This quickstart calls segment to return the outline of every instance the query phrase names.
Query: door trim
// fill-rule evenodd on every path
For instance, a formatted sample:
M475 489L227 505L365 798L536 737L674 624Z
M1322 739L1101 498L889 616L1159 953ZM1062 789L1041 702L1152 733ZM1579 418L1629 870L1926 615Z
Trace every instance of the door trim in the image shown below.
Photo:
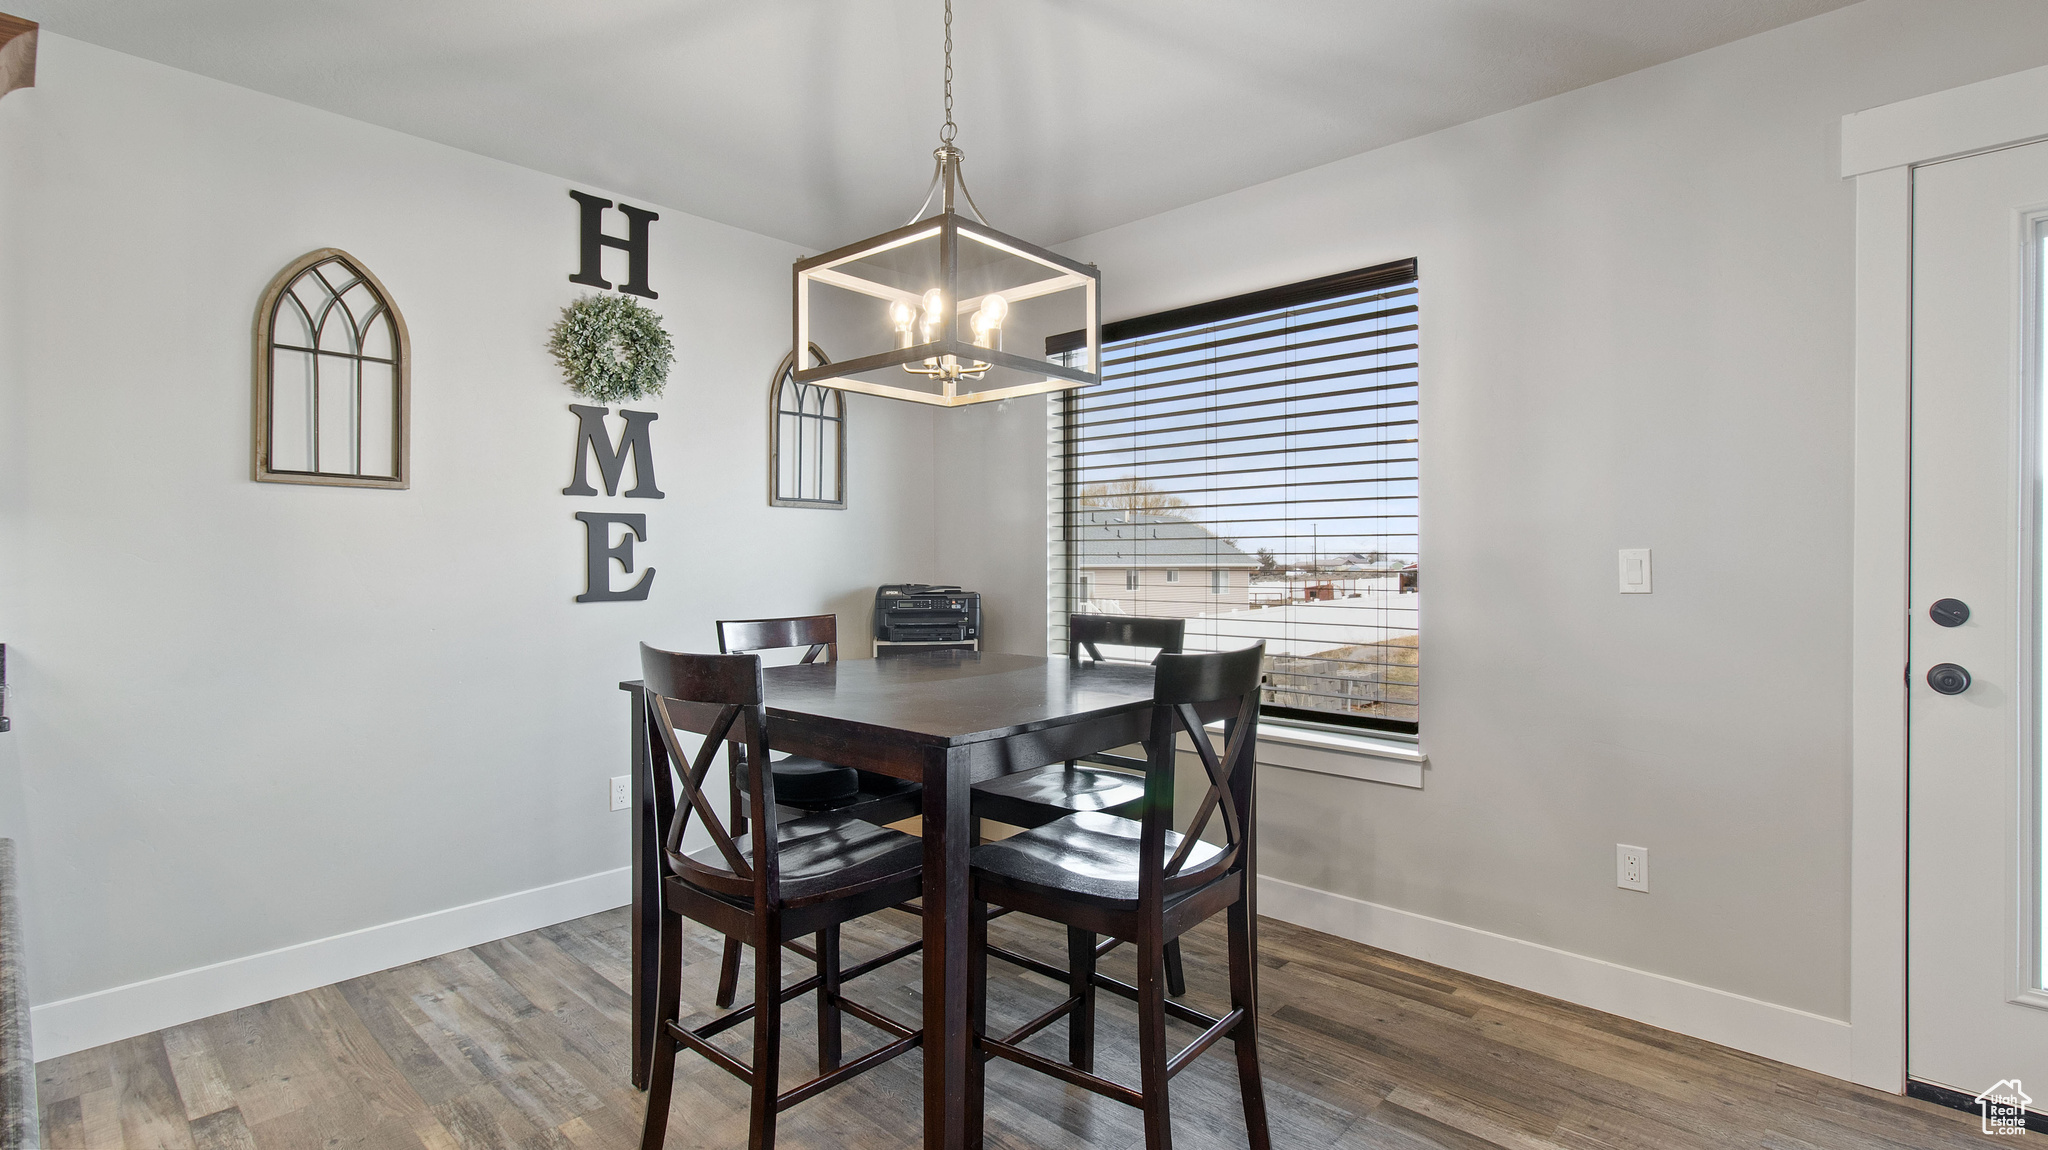
M1850 975L1851 1080L1900 1095L1906 1087L1906 694L1911 383L1912 169L1925 164L2048 138L2048 66L1844 116L1841 124L1842 176L1856 180L1856 223L1852 576Z

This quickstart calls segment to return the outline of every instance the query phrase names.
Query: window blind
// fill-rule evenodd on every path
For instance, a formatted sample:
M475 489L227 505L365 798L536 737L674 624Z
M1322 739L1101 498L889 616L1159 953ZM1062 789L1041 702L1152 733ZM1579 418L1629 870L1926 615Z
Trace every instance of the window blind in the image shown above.
M1411 732L1418 730L1420 653L1419 526L1419 286L1412 259L1104 326L1100 385L1061 394L1051 415L1053 639L1063 649L1068 612L1185 617L1188 650L1227 650L1266 641L1265 713L1280 717ZM1078 332L1048 340L1049 356L1085 356ZM1169 580L1167 570L1207 573Z

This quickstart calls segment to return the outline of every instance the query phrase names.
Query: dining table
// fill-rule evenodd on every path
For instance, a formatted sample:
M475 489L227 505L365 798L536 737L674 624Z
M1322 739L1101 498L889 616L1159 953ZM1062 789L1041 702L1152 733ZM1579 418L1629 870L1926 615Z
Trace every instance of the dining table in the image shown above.
M772 751L804 755L922 784L924 1146L957 1150L967 1147L967 1073L970 1055L968 980L969 851L977 841L970 791L975 783L1144 741L1149 727L1154 671L1143 663L1071 663L1065 659L953 649L898 651L877 658L770 667L764 670L767 740ZM631 696L633 779L631 948L633 1084L645 1089L653 1042L663 836L645 768L649 739L642 683L620 683ZM671 706L677 729L705 733L715 709Z

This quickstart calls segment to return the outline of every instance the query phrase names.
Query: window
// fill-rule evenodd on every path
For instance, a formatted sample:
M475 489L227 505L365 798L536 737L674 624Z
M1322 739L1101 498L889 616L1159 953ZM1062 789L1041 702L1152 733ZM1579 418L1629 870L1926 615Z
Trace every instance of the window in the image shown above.
M1167 569L1165 577L1167 583L1177 583L1180 579L1180 573L1178 569Z
M796 355L790 353L781 360L771 382L770 506L844 509L846 424L843 393L834 389L792 381ZM807 348L815 366L831 362L814 343Z
M313 251L288 265L269 285L258 308L253 477L256 481L407 489L409 450L409 348L405 325L380 282L350 255L332 248Z
M1140 583L1138 570L1134 568L1126 571L1126 578L1125 587L1127 591L1135 591L1139 589Z
M1413 732L1419 724L1419 300L1416 264L1410 260L1104 326L1103 382L1060 396L1051 434L1055 491L1054 559L1063 576L1054 594L1056 643L1072 588L1091 570L1113 565L1128 568L1127 590L1138 591L1136 569L1168 562L1210 570L1211 598L1190 600L1138 595L1124 606L1130 613L1187 617L1188 650L1228 650L1264 639L1268 657L1264 706L1271 717ZM1076 334L1047 340L1053 357L1084 355Z

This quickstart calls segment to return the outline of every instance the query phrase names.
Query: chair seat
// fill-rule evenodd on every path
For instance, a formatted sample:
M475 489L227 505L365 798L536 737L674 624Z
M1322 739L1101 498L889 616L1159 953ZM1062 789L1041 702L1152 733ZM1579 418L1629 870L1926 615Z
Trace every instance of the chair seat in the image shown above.
M880 798L906 795L921 790L921 783L865 770L856 770L859 793L865 798Z
M922 860L922 839L828 810L778 824L778 860L784 903L795 904L824 895L832 896L919 870ZM723 878L731 875L724 855L714 844L686 854L687 863L670 855L684 881L730 897L729 882L694 882L698 868ZM742 858L752 866L752 838L748 835L735 841Z
M1135 908L1138 902L1141 822L1098 812L1080 812L999 841L974 848L969 859L977 877L1041 893L1069 897L1119 909ZM1179 873L1194 874L1218 857L1223 849L1203 840L1194 846ZM1178 849L1183 836L1170 830L1165 832L1165 850L1169 858Z
M1019 825L1046 822L1072 812L1114 811L1137 804L1144 798L1145 778L1121 771L1078 764L1072 767L1061 765L1010 774L974 786L975 797L988 799L992 817L1002 818L1001 808L1026 808L1042 811L1044 816Z
M860 774L851 768L803 756L793 756L772 761L771 768L774 778L777 803L791 806L806 806L839 803L853 799L860 791ZM743 795L750 792L750 764L741 763L737 781Z

